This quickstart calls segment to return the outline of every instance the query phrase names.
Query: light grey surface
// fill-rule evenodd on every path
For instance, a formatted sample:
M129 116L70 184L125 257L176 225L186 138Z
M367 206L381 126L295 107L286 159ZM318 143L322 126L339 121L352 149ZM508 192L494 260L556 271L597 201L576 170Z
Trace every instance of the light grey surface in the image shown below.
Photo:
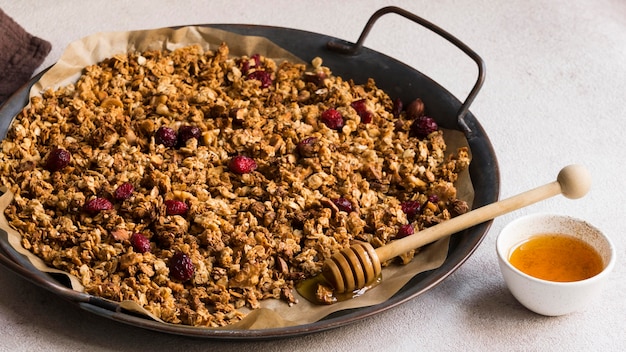
M422 350L616 351L625 349L626 307L622 293L626 290L625 239L626 192L624 188L626 107L626 1L615 0L411 1L227 1L180 1L164 0L100 1L62 0L54 1L0 0L0 7L28 31L52 42L53 48L42 68L54 63L68 43L96 32L156 28L165 26L205 23L241 23L275 25L322 33L354 41L372 12L386 5L397 5L428 19L457 36L483 57L487 64L487 81L471 109L489 134L499 159L502 181L501 194L504 198L553 180L561 167L571 163L581 163L590 168L595 183L588 197L575 201L558 197L496 219L487 238L467 262L439 286L408 303L352 325L317 334L285 340L239 343L193 339L156 333L112 322L76 308L0 267L0 351L180 351L305 351L399 351ZM583 218L606 232L615 243L619 260L601 298L587 311L556 318L539 317L520 306L508 292L499 272L495 250L495 236L506 223L522 215L537 212L554 212ZM398 16L390 15L380 20L365 45L405 62L434 79L461 99L468 93L477 72L470 60L439 39Z

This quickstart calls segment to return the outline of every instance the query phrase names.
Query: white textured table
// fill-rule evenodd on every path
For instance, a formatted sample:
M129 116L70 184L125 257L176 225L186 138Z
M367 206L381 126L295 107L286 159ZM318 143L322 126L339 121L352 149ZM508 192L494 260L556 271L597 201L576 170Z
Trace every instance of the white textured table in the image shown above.
M241 23L275 25L312 31L354 41L372 12L392 3L426 18L460 38L487 62L487 81L471 109L488 133L498 156L502 180L501 197L507 197L552 180L561 167L571 163L582 163L590 168L595 182L588 197L573 202L560 196L495 220L487 238L468 261L440 285L416 299L378 315L338 329L293 339L255 342L234 342L199 340L157 333L109 321L81 310L0 267L0 351L42 351L207 351L279 351L450 350L589 351L619 351L626 347L626 267L626 222L625 160L626 102L626 2L620 0L404 1L271 1L169 1L165 0L103 1L60 0L44 2L31 0L0 0L0 7L28 31L51 42L53 48L42 68L56 62L67 43L96 32L156 28L166 26L205 23ZM603 295L589 310L558 318L539 317L520 306L508 292L499 273L495 251L495 237L506 223L521 215L538 212L554 212L585 218L611 236L617 248L618 262ZM398 16L389 15L380 20L365 45L396 58L425 73L462 99L468 93L476 73L469 60L445 43Z

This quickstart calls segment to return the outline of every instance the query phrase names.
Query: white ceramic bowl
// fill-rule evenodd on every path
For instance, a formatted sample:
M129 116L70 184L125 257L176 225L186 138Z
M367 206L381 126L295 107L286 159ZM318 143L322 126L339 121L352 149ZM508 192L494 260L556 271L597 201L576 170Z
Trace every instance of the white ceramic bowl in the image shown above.
M504 279L513 296L523 305L531 311L548 316L558 316L582 310L590 304L599 294L608 276L615 264L615 249L609 238L604 235L601 231L582 220L562 215L544 214L534 214L522 217L506 225L497 238L496 245L500 268ZM526 274L514 267L508 260L511 253L517 245L533 236L547 233L560 233L574 236L586 242L596 249L602 258L605 268L598 274L588 279L571 282L556 282L539 279Z

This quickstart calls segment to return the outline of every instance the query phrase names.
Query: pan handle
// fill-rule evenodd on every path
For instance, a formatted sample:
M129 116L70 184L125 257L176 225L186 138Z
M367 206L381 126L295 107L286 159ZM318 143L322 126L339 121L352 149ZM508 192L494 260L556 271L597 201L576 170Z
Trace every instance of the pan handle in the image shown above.
M398 7L390 6L382 8L374 13L370 18L364 28L357 42L354 44L341 41L330 41L327 45L330 49L339 52L349 55L355 55L359 53L368 34L377 20L384 15L390 13L394 13L404 17L426 28L439 35L461 50L473 60L478 65L478 76L475 84L465 100L460 107L457 113L457 119L459 126L468 137L472 133L464 118L469 110L469 107L474 100L483 84L485 79L485 64L481 57L477 54L465 44L451 34L432 23L416 15Z

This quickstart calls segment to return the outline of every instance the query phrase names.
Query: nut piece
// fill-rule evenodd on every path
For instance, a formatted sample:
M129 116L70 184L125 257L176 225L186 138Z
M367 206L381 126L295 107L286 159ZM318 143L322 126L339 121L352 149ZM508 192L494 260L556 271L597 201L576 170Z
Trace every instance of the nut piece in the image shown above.
M425 107L423 101L419 98L418 98L414 100L407 106L406 111L407 117L410 119L416 119L423 115L424 113Z

